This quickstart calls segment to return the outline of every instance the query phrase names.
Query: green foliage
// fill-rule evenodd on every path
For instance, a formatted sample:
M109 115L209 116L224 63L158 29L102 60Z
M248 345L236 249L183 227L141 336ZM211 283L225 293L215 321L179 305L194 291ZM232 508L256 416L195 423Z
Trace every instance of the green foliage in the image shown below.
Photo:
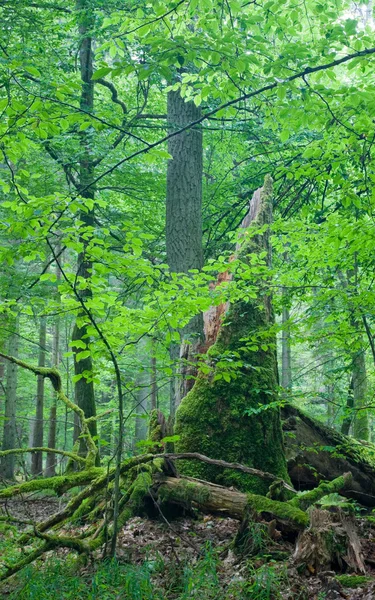
M139 565L134 566L113 561L104 561L93 570L81 572L79 562L70 555L63 559L49 559L47 564L48 568L48 579L44 569L26 568L18 578L16 584L16 589L9 594L10 600L58 600L62 597L67 600L79 598L83 600L108 600L118 596L133 600L188 600L198 592L204 599L233 600L275 600L281 597L280 592L281 586L287 584L286 575L282 568L272 563L266 564L256 570L249 562L244 578L237 582L235 578L227 585L222 585L220 578L221 563L217 554L208 544L203 550L201 558L194 563L183 561L179 567L174 565L175 572L161 559L149 559Z
M343 587L348 588L355 588L365 586L372 582L373 578L368 576L352 575L337 575L336 578Z

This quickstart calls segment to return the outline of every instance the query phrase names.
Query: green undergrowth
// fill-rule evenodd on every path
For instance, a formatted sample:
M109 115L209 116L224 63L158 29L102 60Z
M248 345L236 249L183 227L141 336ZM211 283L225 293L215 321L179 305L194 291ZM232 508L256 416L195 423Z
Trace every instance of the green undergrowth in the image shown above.
M141 564L137 565L107 560L85 569L73 553L63 558L51 558L43 563L25 568L10 585L11 589L7 591L7 597L11 600L109 600L115 598L123 600L188 600L195 597L207 600L277 600L281 597L281 588L287 584L285 570L272 564L265 564L255 569L250 562L246 564L240 577L231 572L223 578L223 564L218 555L211 547L207 545L201 558L195 561L166 562L161 555L146 560Z
M343 575L339 575L335 577L343 587L350 588L356 588L368 585L372 581L374 581L374 578L368 576L360 575Z

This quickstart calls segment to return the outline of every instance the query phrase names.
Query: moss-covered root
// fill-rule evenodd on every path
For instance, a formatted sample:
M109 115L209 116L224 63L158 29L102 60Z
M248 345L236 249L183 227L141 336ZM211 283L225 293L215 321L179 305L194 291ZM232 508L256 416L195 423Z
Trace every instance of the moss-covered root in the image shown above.
M313 490L300 494L292 499L289 503L291 505L299 508L305 510L326 495L339 492L350 485L352 481L352 477L351 473L346 473L330 482L323 482Z
M22 368L31 372L35 375L50 379L52 386L56 393L58 400L67 406L67 408L75 412L79 420L81 431L81 435L85 440L87 450L87 454L85 458L85 463L86 469L89 469L97 463L98 449L90 432L89 423L94 417L87 419L85 417L84 411L78 405L73 402L64 394L62 386L62 379L59 372L56 368L36 367L17 358L0 352L0 357L4 358L10 362L19 366Z
M254 510L258 515L265 516L269 516L275 518L285 526L294 529L304 529L309 523L309 517L301 508L293 505L289 502L283 502L269 499L269 498L253 494L247 494L247 498L248 506Z
M87 485L104 473L104 469L93 467L91 469L66 475L52 477L42 479L32 480L5 488L0 491L0 499L12 498L18 495L46 490L51 490L61 495L70 489L77 486Z
M25 556L19 561L12 565L8 566L6 570L0 577L0 581L4 581L21 570L21 569L30 564L49 550L53 548L46 541L45 543L31 552Z

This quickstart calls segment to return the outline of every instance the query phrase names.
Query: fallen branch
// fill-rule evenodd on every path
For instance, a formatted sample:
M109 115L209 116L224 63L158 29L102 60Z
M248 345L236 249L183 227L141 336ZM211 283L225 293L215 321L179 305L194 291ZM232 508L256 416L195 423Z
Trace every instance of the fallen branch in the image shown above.
M224 468L238 470L244 473L257 476L264 479L268 479L272 481L277 481L282 483L283 487L292 492L296 493L293 487L283 480L276 476L276 475L237 463L232 463L221 460L216 460L199 453L188 452L186 453L170 453L154 455L157 457L167 458L173 460L198 460L212 465L219 466Z

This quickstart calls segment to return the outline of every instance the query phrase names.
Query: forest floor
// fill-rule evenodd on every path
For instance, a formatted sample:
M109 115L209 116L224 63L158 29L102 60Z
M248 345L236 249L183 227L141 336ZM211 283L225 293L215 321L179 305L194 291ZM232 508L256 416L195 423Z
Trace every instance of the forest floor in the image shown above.
M139 517L131 518L119 533L116 565L102 559L101 552L97 552L93 560L86 564L64 548L47 555L36 564L27 568L0 588L0 597L21 600L95 600L119 599L130 600L184 600L190 598L225 600L330 600L343 598L347 600L375 600L375 524L364 518L358 518L358 528L365 555L368 580L355 578L344 581L334 572L315 573L297 568L293 563L294 541L283 540L277 529L270 538L266 526L256 523L250 531L246 551L242 554L235 553L231 545L239 527L238 521L230 518L196 513L168 519ZM7 502L7 511L19 519L42 520L62 507L62 501L52 497L39 497ZM0 531L0 553L5 556L15 534L14 528L3 527ZM66 529L65 533L72 533L72 529Z

